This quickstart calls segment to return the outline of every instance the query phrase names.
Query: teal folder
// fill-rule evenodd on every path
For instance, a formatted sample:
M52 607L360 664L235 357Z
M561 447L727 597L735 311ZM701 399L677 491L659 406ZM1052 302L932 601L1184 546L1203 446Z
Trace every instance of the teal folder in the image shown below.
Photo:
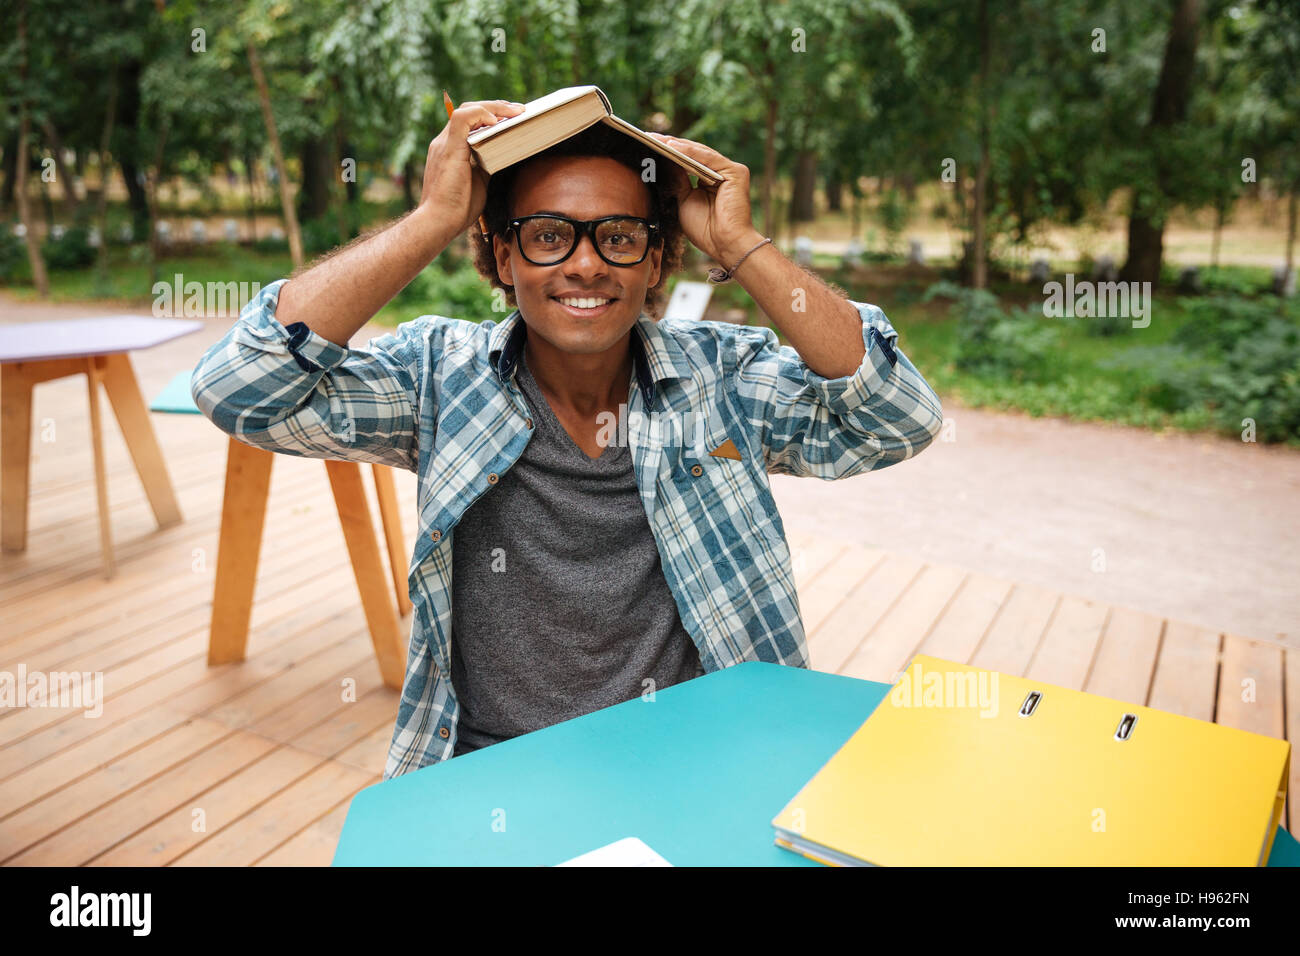
M336 852L333 865L554 865L626 837L637 837L674 865L820 866L774 844L771 820L862 724L887 693L891 685L767 663L749 662L658 691L652 701L638 698L373 785L353 797ZM1269 866L1300 866L1300 845L1279 827Z
M200 414L200 410L193 401L191 390L192 371L183 371L175 375L171 380L150 404L150 411L167 413Z

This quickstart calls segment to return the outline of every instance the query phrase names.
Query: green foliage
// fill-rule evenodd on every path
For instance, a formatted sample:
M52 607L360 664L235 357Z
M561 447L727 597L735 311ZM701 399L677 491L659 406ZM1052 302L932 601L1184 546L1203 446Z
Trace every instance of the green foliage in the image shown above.
M1005 312L996 296L987 290L966 288L950 282L940 282L930 287L922 298L923 303L942 296L954 300L949 315L958 322L958 333L954 363L958 369L980 376L1009 379L1018 382L1037 382L1049 377L1053 370L1053 351L1058 338L1058 331L1032 310L1025 308Z
M76 226L66 230L59 239L47 238L41 247L42 255L50 269L78 269L87 268L95 262L97 252L89 243L89 231L84 227Z
M7 224L0 224L0 282L11 282L30 277L29 265L24 241L13 234L11 226Z
M419 314L431 314L477 321L494 316L492 291L467 258L450 257L452 267L450 272L446 264L441 262L445 255L423 270L396 297L395 304L419 310Z
M1300 440L1300 307L1293 303L1284 311L1273 296L1255 300L1218 296L1212 298L1179 300L1187 318L1167 344L1139 348L1109 360L1103 367L1124 370L1143 379L1151 405L1170 412L1184 412L1201 406L1209 409L1209 422L1228 433L1241 433L1246 419L1254 420L1258 440L1268 442Z

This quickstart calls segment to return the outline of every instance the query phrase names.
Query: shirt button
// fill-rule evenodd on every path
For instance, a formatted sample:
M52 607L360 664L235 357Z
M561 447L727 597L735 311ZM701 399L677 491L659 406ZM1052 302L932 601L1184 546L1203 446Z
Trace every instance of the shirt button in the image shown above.
M490 473L487 479L489 484L493 484L497 483L498 479L498 475L495 473Z
M441 534L440 530L434 529L431 533L431 537L434 542L440 540Z
M446 739L449 737L449 730L445 727L441 727L438 732L441 738Z
M691 468L691 472L693 476L698 477L702 474L703 470L701 466L697 464Z
M526 418L526 427L529 429L533 429L534 425L532 418Z

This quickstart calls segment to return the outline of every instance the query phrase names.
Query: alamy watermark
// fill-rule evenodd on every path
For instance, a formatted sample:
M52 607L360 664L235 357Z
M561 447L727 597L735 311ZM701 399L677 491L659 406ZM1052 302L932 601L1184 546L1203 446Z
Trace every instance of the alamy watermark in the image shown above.
M185 281L182 274L176 273L172 282L159 281L153 284L152 291L153 296L152 313L155 318L172 317L218 317L231 314L239 314L248 303L260 293L262 287L260 282L237 281L224 282L211 282Z
M1050 318L1132 318L1132 328L1146 328L1150 325L1151 282L1136 282L1075 280L1074 274L1065 274L1065 282L1049 281L1043 285L1044 302L1043 315Z
M997 672L981 670L963 671L944 670L926 672L918 661L913 668L901 675L889 694L891 704L898 707L964 707L979 708L981 718L995 718L998 712L999 676Z
M28 672L25 664L19 664L16 673L0 670L0 709L12 707L47 707L85 710L84 718L99 718L103 709L103 672Z

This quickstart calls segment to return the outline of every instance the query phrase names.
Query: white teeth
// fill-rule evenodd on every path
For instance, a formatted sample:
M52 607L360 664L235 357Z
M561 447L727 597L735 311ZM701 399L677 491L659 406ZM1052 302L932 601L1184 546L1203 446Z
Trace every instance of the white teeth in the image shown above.
M614 300L603 298L574 298L570 297L558 299L561 303L571 307L578 308L589 309L604 305Z

